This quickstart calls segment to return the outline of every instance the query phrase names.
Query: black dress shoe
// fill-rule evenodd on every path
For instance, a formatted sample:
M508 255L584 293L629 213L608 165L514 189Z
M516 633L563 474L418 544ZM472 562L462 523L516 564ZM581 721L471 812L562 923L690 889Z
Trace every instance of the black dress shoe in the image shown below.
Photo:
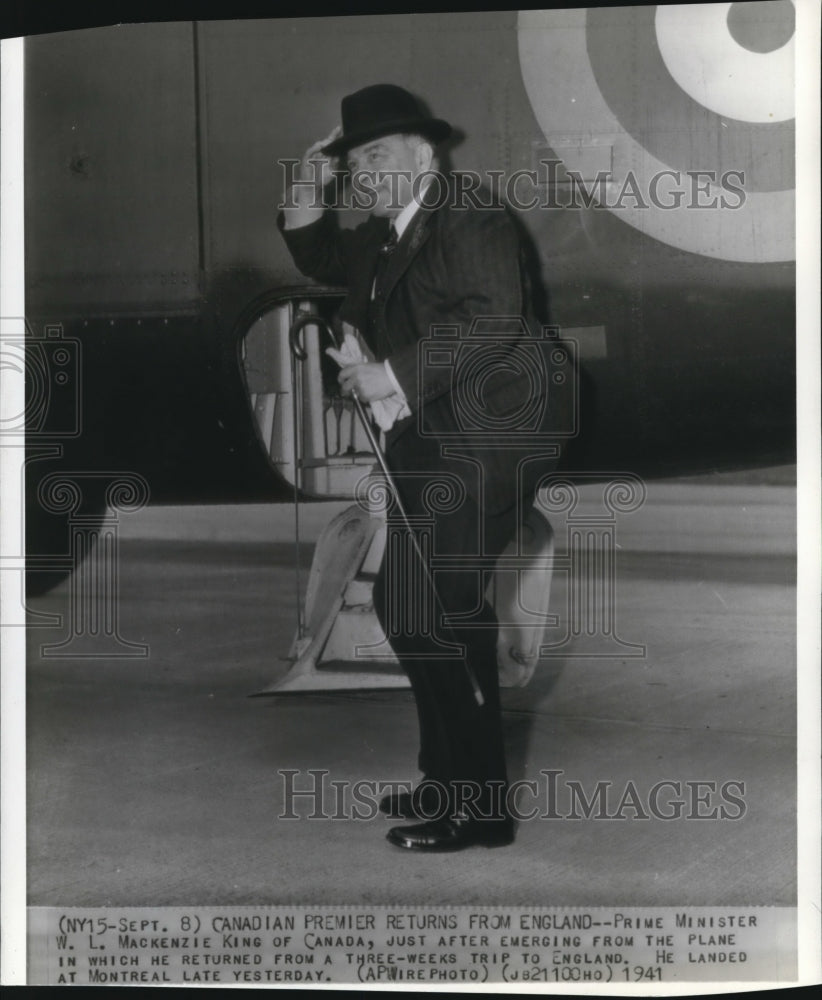
M427 783L423 782L411 792L389 793L382 798L379 803L379 811L389 817L396 818L434 820L443 816L447 813L448 805L447 795L444 788L436 783Z
M480 819L461 816L451 817L406 827L395 827L389 830L386 838L396 846L411 850L434 852L455 851L477 845L488 847L498 847L510 844L514 838L514 826L511 819L497 820Z

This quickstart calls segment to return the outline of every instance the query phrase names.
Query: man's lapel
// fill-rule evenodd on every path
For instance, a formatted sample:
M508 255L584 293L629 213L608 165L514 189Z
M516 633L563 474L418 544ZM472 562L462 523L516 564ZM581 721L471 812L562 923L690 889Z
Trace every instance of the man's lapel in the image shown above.
M423 206L416 212L399 242L397 248L391 256L385 276L385 297L388 298L396 284L405 272L430 235L431 227L431 210Z
M367 318L375 271L380 247L388 236L388 220L371 217L368 223L370 230L368 240L356 262L359 276L357 281L352 282L349 286L346 300L340 310L340 316L362 331L367 329Z

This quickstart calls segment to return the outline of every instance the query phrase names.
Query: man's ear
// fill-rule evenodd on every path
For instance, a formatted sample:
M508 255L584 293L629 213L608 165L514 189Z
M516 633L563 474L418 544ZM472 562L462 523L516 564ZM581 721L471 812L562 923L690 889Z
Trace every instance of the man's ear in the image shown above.
M417 144L415 151L415 160L416 166L419 172L430 171L434 156L434 151L433 147L428 141L424 139Z

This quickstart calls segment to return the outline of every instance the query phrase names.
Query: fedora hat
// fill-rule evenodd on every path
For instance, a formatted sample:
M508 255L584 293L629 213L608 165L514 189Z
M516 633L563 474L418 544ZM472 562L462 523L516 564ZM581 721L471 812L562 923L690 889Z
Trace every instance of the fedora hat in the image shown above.
M401 87L389 84L378 84L365 88L343 98L341 103L342 135L324 147L321 152L331 155L339 155L372 139L391 134L420 134L436 143L448 137L452 130L448 123L425 113L416 98Z

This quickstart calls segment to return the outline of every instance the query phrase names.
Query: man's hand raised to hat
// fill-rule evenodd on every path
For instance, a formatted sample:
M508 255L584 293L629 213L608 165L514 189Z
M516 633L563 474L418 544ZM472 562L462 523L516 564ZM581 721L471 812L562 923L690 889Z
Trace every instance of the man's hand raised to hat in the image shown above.
M287 193L284 209L285 229L298 228L312 223L324 213L324 206L322 197L323 189L331 181L336 159L321 152L322 148L342 134L341 126L336 126L328 136L312 144L305 152L297 168L295 182Z
M319 193L331 180L334 167L336 163L336 157L330 157L322 152L323 148L342 134L342 126L336 126L326 137L314 143L306 150L300 165L300 179L314 182Z

